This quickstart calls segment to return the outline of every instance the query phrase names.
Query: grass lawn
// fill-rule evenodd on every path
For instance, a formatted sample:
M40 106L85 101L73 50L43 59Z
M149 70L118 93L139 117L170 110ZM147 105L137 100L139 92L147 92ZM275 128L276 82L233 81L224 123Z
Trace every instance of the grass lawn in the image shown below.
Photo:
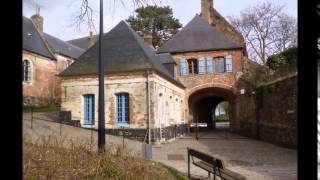
M215 118L216 122L229 122L229 118L228 115L222 115L214 117L216 118L216 120Z
M121 180L126 179L138 180L143 179L186 180L187 178L174 168L166 166L157 162L145 160L139 157L135 157L128 152L116 147L113 151L107 151L104 153L99 154L96 152L91 150L90 144L80 144L72 143L73 145L66 148L62 144L64 143L58 141L57 138L43 138L40 143L32 143L25 138L23 139L23 179L117 179Z

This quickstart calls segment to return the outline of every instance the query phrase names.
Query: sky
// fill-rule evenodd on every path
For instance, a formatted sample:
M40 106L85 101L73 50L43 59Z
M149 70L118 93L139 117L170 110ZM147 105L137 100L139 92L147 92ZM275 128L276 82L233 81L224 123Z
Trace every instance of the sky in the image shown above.
M44 19L44 32L66 41L69 40L83 37L89 35L89 30L85 28L78 29L77 27L71 25L73 21L72 20L79 10L80 4L82 0L23 0L23 15L29 18L35 13L35 2L40 5L40 14ZM120 0L104 0L104 32L107 32L121 21L127 19L130 15L134 15L134 11L136 7L132 2L134 0L122 0L123 4ZM195 15L200 13L201 9L201 0L150 0L150 2L154 1L158 2L158 6L170 6L173 10L173 17L179 19L183 26L188 23ZM240 15L240 12L247 8L263 2L263 0L214 0L214 8L224 17L235 15L235 16ZM297 0L265 0L271 2L276 5L285 5L284 12L297 18ZM95 25L97 32L94 31L94 35L99 32L99 0L88 0L90 5L94 8Z

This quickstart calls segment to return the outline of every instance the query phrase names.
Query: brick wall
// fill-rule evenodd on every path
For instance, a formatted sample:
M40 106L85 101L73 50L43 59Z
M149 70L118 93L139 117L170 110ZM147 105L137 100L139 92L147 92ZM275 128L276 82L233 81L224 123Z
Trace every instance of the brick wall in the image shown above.
M54 102L59 104L61 95L60 89L61 90L60 86L61 80L55 75L61 72L69 66L74 60L70 58L61 55L57 55L57 60L53 60L27 51L23 51L23 60L26 59L30 61L31 63L32 78L31 83L23 83L23 95L24 99L23 101L26 105L28 100L32 104L36 106L47 106Z
M239 95L236 101L236 105L238 108L236 113L237 123L233 128L234 131L244 135L287 147L296 148L297 146L297 75L284 80L263 86L255 90L244 84L239 85L246 88L246 94L242 95ZM254 90L255 94L251 94Z
M56 84L55 80L56 68L56 61L25 51L23 51L23 58L22 60L26 59L30 61L31 63L32 78L31 83L23 83L23 89L24 105L28 99L29 100L31 101L29 102L37 106L44 106L48 104L51 100L55 98L55 94Z
M202 85L209 83L218 83L223 84L227 86L234 86L234 83L241 73L243 68L243 56L241 50L227 50L223 51L218 51L198 52L176 53L172 56L178 65L181 57L183 57L186 59L194 58L198 59L200 57L224 57L228 55L231 55L233 60L232 61L232 72L230 73L225 73L201 74L189 75L181 76L180 73L179 68L177 65L176 68L177 76L180 81L188 88L186 89L191 89L197 86Z

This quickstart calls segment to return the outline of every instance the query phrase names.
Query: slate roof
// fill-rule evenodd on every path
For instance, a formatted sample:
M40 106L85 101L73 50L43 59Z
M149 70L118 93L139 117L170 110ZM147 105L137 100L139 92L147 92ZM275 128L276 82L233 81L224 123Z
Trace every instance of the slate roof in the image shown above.
M85 52L85 50L73 45L69 43L52 36L46 33L44 33L44 37L48 42L51 47L54 48L55 52L62 55L70 57L74 59L77 59L81 54Z
M171 52L169 53L184 52L207 51L211 50L234 49L241 49L242 47L232 41L223 34L215 29L209 23L204 20L198 15L196 15L181 31L176 34L161 47L158 49L157 53Z
M123 21L122 21L111 30L103 35L102 43L103 45L103 59L105 67L105 72L106 74L122 72L127 72L149 70L154 70L161 74L173 83L179 86L185 88L180 82L175 80L167 70L161 63L158 56L156 56L155 51L145 43L143 39L128 25ZM99 43L95 43L94 45L79 57L77 61L69 66L69 67L59 74L59 76L68 76L91 75L98 75L98 55Z
M86 50L88 49L88 40L89 36L84 37L80 38L67 41L67 42L83 49ZM94 43L98 41L99 37L98 35L94 35L93 37L95 42Z
M23 17L23 35L22 33L23 39L23 49L40 55L47 57L51 59L56 59L45 43L44 39L43 39L31 20L32 19L26 18L24 15Z
M159 53L161 54L156 54L156 55L159 59L159 61L163 64L176 64L176 63L172 57L169 53Z

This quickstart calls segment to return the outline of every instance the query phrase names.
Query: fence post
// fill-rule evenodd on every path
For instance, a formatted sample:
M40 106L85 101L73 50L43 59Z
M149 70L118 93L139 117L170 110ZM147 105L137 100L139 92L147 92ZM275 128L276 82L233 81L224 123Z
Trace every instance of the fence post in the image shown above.
M93 143L93 124L91 124L91 146Z
M198 123L198 116L196 116L196 140L198 140L198 130L199 132Z
M123 149L124 151L124 127L120 127L123 129L122 131L123 141L122 143L123 145Z
M190 155L189 148L187 148L188 164L188 179L191 179L190 170Z
M33 108L34 107L30 106L31 116L31 129L33 129Z

